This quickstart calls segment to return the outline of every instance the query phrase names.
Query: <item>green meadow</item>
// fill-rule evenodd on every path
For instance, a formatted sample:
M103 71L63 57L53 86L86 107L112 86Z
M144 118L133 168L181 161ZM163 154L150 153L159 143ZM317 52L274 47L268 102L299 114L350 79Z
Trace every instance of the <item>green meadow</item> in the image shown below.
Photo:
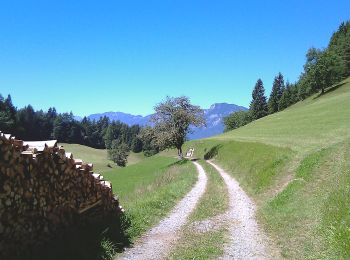
M112 161L108 159L107 149L97 149L82 145L76 144L61 143L63 144L58 144L63 146L66 152L72 153L75 159L83 159L84 162L93 163L95 172L103 173L112 169L116 169L120 168ZM135 153L131 152L128 158L127 165L131 165L143 161L144 157L143 153Z
M284 111L260 119L238 129L210 138L186 142L184 150L195 147L195 157L214 160L240 182L245 191L256 201L258 208L257 216L260 223L267 233L276 243L283 257L293 259L346 259L350 257L350 220L348 208L350 201L350 78L328 89L324 95L315 95L290 107ZM165 216L191 188L197 179L194 166L189 161L179 161L174 157L175 152L170 150L146 159L140 154L130 154L128 166L124 168L114 167L110 169L107 165L113 165L107 158L107 151L93 149L82 146L65 144L66 150L73 152L75 156L94 163L97 170L103 172L104 177L112 182L114 191L118 196L130 223L128 234L133 241ZM222 192L224 185L217 173L206 162L201 162L208 174L208 185L206 193L191 216L182 236L188 243L176 246L170 256L176 259L187 258L207 258L219 256L223 249L222 245L225 240L225 228L201 234L189 231L194 222L204 220L224 212L227 207L227 194Z
M263 118L238 129L211 138L187 142L186 147L194 147L198 157L212 158L237 179L250 196L254 198L258 206L258 219L269 235L274 239L281 250L282 256L293 259L310 258L323 258L348 259L350 255L350 216L348 211L350 187L350 78L328 89L324 95L315 95L290 107L284 111Z
M120 169L110 171L104 173L105 179L111 181L114 193L118 195L121 205L125 208L127 216L131 222L131 226L128 230L128 234L132 241L155 224L162 218L165 217L176 204L191 188L197 179L196 169L193 164L185 160L179 161L174 158L159 156L153 156L133 165Z

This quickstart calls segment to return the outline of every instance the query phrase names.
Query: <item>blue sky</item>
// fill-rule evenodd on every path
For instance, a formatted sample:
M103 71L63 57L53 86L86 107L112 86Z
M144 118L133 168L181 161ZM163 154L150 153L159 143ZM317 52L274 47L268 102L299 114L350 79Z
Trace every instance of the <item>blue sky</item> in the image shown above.
M262 78L268 95L275 75L280 71L292 82L298 78L305 60L305 53L310 46L325 47L331 35L342 21L349 19L350 1L212 1L206 0L112 1L19 1L0 1L0 93L4 95L11 94L14 104L19 108L31 103L37 110L55 106L59 112L70 112L81 116L97 112L118 111L144 115L153 112L153 106L167 96L188 95L194 103L205 108L216 102L225 102L248 106L251 98L251 91L257 79Z

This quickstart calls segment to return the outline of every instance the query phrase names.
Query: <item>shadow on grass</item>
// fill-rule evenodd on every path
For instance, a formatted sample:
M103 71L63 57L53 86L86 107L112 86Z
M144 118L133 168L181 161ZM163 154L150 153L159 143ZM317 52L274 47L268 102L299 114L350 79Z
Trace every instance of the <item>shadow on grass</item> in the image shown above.
M114 255L119 252L122 252L124 248L130 245L130 239L128 236L126 231L130 225L130 221L126 214L116 216L108 216L100 220L93 223L85 224L81 224L68 228L54 239L43 246L34 250L31 252L25 252L27 254L16 259L40 260L44 260L48 259L53 260L71 260L69 259L76 260L105 260L113 259Z
M180 159L177 161L168 165L167 167L176 166L183 165L187 163L188 161L189 160L182 158L184 159Z
M324 93L320 93L315 97L312 99L316 99L320 98L320 97L330 93L334 91L347 83L348 82L344 82L340 83L326 89L325 88L325 92Z
M207 160L214 158L218 153L219 149L224 145L221 144L217 144L219 145L216 145L209 149L210 150L205 152L207 153L204 154L204 159Z

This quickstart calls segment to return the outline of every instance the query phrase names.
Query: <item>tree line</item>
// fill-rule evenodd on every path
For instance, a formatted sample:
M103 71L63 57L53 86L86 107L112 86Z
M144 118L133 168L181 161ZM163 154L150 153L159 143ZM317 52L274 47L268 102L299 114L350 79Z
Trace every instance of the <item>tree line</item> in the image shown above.
M157 148L146 140L142 141L139 137L141 129L139 125L128 126L128 125L119 121L111 121L105 116L96 121L85 117L80 121L75 119L73 113L58 113L54 107L50 108L46 112L42 110L35 111L31 105L25 106L24 108L18 109L14 106L10 94L5 99L0 93L0 131L14 135L20 139L28 141L55 139L62 143L71 143L80 144L99 149L108 149L110 158L120 165L125 165L127 157L130 151L137 153L143 151L148 155L158 152Z
M125 166L130 151L137 153L143 151L146 156L150 156L155 154L162 150L169 148L176 148L178 151L178 157L183 158L182 146L186 139L187 134L192 131L190 126L205 126L204 111L198 106L191 105L189 98L184 96L175 98L171 97L167 97L163 102L155 106L155 113L151 119L152 126L142 127L138 125L129 126L119 121L111 121L105 116L96 121L85 117L81 121L75 120L73 113L57 113L56 108L49 108L47 112L42 111L44 110L35 111L31 105L18 109L14 106L10 95L5 99L0 93L0 130L14 135L18 138L26 141L56 139L62 143L72 143L86 145L94 148L107 149L110 160L111 159L120 166Z
M240 111L231 114L224 119L225 127L225 131L232 130L245 125L253 121L268 115L281 111L294 104L318 92L322 95L325 93L326 88L338 83L342 80L350 75L350 21L341 23L337 31L333 34L327 47L323 49L318 49L313 47L308 50L306 54L306 60L303 71L299 77L298 81L292 84L288 82L285 83L283 75L279 72L274 79L272 89L268 99L265 95L265 90L262 80L258 79L254 87L252 94L252 100L248 111Z

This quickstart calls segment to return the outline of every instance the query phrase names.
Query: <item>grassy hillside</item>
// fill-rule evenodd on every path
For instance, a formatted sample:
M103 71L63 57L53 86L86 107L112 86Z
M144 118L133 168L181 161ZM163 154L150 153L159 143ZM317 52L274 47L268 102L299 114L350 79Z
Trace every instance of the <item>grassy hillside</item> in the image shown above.
M107 150L103 149L96 149L82 145L76 144L70 144L64 143L59 145L64 145L65 151L73 153L75 159L76 158L82 159L86 162L93 163L94 165L94 170L98 172L102 172L109 171L114 168L119 168L113 161L109 160L107 156ZM129 156L127 165L131 165L139 162L144 159L143 153L133 153L131 152Z
M350 166L349 162L350 140L350 77L340 84L331 88L322 96L316 95L283 111L258 120L244 127L210 138L186 143L186 147L195 147L196 156L213 158L237 179L243 187L258 203L258 216L262 224L270 235L274 238L281 249L282 255L288 258L349 258L350 231L350 216L348 212L350 189Z
M350 137L350 133L349 129L350 125L349 115L350 103L350 77L340 84L328 90L326 94L321 96L315 95L302 102L300 102L284 111L277 113L253 122L243 127L218 136L213 137L214 140L233 140L255 142L259 142L279 146L288 147L294 150L303 152L326 147Z

